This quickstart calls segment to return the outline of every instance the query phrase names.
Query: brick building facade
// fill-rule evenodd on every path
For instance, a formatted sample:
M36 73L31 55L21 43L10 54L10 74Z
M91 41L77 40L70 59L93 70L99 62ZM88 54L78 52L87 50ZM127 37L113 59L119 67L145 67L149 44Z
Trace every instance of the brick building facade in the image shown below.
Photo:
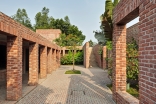
M156 67L155 69L156 63L155 55L156 53L156 46L155 48L156 42L155 36L156 34L156 28L155 30L156 22L156 15L155 17L156 12L155 7L156 9L156 0L120 0L119 4L116 6L113 12L113 25L114 29L113 34L113 60L114 58L113 65L114 66L113 73L113 98L116 103L123 104L130 104L134 103L139 104L137 103L144 104L155 104L156 102ZM133 97L126 93L126 24L138 16L139 16L139 42L138 40L139 48L139 101L133 98Z
M29 75L28 85L37 85L38 83L38 79L40 78L44 78L46 77L48 73L52 73L52 71L57 69L60 65L60 52L61 48L52 42L52 39L58 37L61 32L60 30L37 30L37 33L34 32L22 25L11 19L11 18L0 12L0 48L2 49L3 53L4 54L0 54L3 59L3 60L0 61L0 81L5 81L6 79L6 99L9 100L17 100L21 97L22 97L22 75L28 71ZM44 35L44 31L45 33L47 35ZM51 37L49 36L52 35ZM54 37L52 36L55 35ZM6 53L5 51L6 48Z

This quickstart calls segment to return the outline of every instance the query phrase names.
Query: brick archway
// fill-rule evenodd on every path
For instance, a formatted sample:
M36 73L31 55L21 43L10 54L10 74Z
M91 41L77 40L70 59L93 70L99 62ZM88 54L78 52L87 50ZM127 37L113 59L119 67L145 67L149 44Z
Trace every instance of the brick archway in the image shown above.
M156 103L156 45L156 37L155 39L156 31L156 0L120 0L119 4L115 7L113 14L113 24L114 28L113 33L113 56L114 60L113 65L114 65L113 74L113 98L116 102L120 104L130 103L132 102L128 102L129 98L125 98L122 96L126 96L129 95L125 92L126 90L126 24L135 18L139 16L140 17L139 26L139 96L140 104L144 104L149 103L147 104L152 104Z

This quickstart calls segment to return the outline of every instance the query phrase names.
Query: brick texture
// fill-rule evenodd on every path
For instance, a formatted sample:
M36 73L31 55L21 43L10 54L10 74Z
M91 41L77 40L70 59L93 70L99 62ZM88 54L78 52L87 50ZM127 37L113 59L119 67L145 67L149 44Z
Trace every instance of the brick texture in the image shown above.
M47 75L47 47L43 47L43 45L40 49L40 78L45 78Z
M22 38L20 36L16 37L14 37L8 36L7 39L7 100L17 100L22 94Z
M39 70L40 72L40 76L41 78L45 78L47 74L47 72L50 73L52 68L49 68L53 66L50 65L55 65L56 63L51 63L57 61L56 60L56 58L54 59L52 55L48 54L49 57L47 59L47 53L49 53L49 50L47 50L47 47L52 48L56 50L60 50L61 48L52 42L52 40L49 41L47 37L45 36L40 36L43 34L39 34L34 32L26 27L15 21L8 16L0 12L0 34L5 35L6 38L7 36L7 40L2 39L0 42L0 44L6 45L7 43L7 67L6 71L7 87L7 94L6 99L11 100L18 100L21 96L22 98L22 71L24 68L22 69L22 64L25 58L24 57L22 54L22 50L26 47L24 47L25 43L22 40L27 41L29 48L29 79L28 84L31 85L36 85L38 82ZM52 32L52 34L54 34L57 36L54 38L58 37L61 32L60 30L46 30ZM0 72L1 77L2 77L1 73L5 77L5 73L4 75L2 72ZM40 61L40 65L39 67L39 63ZM56 57L56 54L55 55L54 57ZM40 51L40 55L39 52L39 50ZM30 47L29 45L30 43ZM39 49L40 46L40 50ZM40 56L40 60L39 58Z
M47 70L48 68L47 73L50 74L52 73L52 49L50 48L48 48L48 57L47 55L48 59L48 65Z
M90 55L89 50L89 42L85 42L87 43L85 44L83 50L84 48L84 64L85 68L89 68L89 55L90 57L89 53Z
M60 34L61 34L61 30L59 29L37 29L36 32L37 33L41 35L50 41L53 42L54 39L59 38Z
M38 74L38 70L39 66L38 68L39 64L38 57L39 53L38 55L39 45L36 43L32 43L34 44L30 44L29 49L29 80L28 84L31 85L37 85L38 83L38 76L39 78Z
M155 104L156 102L156 73L156 67L155 69L156 63L155 57L156 51L155 53L156 46L155 48L156 42L155 36L156 32L155 26L156 19L156 15L155 17L156 12L155 7L156 9L156 0L120 0L119 4L116 6L113 12L113 22L114 26L113 39L113 53L114 65L112 66L115 66L113 72L113 97L116 102L116 103L125 104L124 102L120 102L123 100L117 100L117 95L118 97L117 91L125 91L126 77L126 73L125 69L126 61L125 49L126 49L125 45L126 41L125 28L126 23L127 23L136 17L139 16L139 37L139 88L139 103L142 104ZM119 99L124 99L121 95L122 98ZM128 100L128 98L127 98L124 100ZM129 103L125 102L128 104L131 104Z

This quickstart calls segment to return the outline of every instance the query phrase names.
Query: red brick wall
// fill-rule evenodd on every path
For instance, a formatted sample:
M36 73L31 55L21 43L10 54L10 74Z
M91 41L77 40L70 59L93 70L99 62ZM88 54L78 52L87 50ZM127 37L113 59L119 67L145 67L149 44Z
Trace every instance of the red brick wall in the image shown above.
M113 81L113 96L114 100L118 103L125 103L123 102L125 101L121 102L123 100L118 100L118 91L125 91L126 77L126 71L125 67L126 63L126 57L125 52L126 46L125 48L126 40L125 27L126 23L127 23L133 19L138 16L140 17L139 20L140 20L139 25L139 76L139 96L140 104L155 104L156 102L156 66L156 58L155 60L156 49L155 44L156 46L156 41L155 37L156 31L155 27L156 19L156 15L155 17L156 12L155 7L156 9L156 0L120 0L119 4L115 8L113 12L113 22L114 26L113 39L113 56L114 60ZM124 100L128 100L127 98Z
M53 42L54 39L59 38L60 34L61 34L61 30L59 29L37 29L36 32L37 33L41 35L50 41Z
M95 56L95 60L99 68L100 67L101 68L102 67L101 62L102 64L101 59L101 55L99 53L100 47L101 46L97 44L98 45L96 45L93 47L93 51Z
M46 77L47 73L47 61L49 61L47 58L47 48L52 48L56 50L60 50L61 48L55 44L48 40L50 38L47 39L39 34L34 32L26 27L15 21L8 16L0 12L0 34L7 36L7 70L6 74L7 78L7 100L18 100L22 95L22 58L23 40L28 42L30 44L29 51L30 52L29 57L29 71L30 69L29 76L29 80L28 84L31 85L36 85L38 81L38 67L39 61L38 56L39 51L41 51L40 54L40 77L42 78ZM56 62L56 58L55 57L53 61ZM39 47L41 47L41 50L39 50ZM55 36L58 37L58 35ZM57 63L53 64L54 65Z
M86 42L83 48L84 52L84 64L85 68L89 68L89 59L90 55L89 48L89 42Z

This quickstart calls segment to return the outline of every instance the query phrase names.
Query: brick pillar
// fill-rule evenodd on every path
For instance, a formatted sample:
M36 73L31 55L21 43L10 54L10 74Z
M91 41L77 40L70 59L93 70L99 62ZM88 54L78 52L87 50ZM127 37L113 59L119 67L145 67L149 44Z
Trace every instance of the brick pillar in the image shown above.
M47 73L50 74L52 73L52 49L50 48L48 48L48 68Z
M139 8L139 15L140 19L139 26L140 31L139 36L139 96L140 104L156 104L156 15L156 0L143 0Z
M119 91L126 91L126 26L124 25L122 26L114 25L113 40L113 67L114 65L113 70L113 98L116 102L116 92Z
M47 75L47 47L44 46L40 48L40 78L45 78Z
M86 42L85 49L85 68L89 68L89 42Z
M106 46L104 46L103 49L103 55L102 59L103 61L103 65L102 65L104 70L105 68L106 70L106 63L107 51Z
M58 50L56 50L56 70L58 67Z
M60 66L60 62L61 54L61 50L59 50L59 53L58 62L59 68Z
M7 100L18 100L22 95L22 38L20 36L16 37L14 37L8 36L7 39Z
M54 49L53 54L53 58L54 56L53 61L53 66L55 71L56 69L56 49Z
M38 53L39 49L39 45L36 43L32 43L34 44L30 44L29 47L29 80L28 85L37 85L38 83L38 72L39 66L38 68L39 60L38 62L39 58L38 60L39 51Z

